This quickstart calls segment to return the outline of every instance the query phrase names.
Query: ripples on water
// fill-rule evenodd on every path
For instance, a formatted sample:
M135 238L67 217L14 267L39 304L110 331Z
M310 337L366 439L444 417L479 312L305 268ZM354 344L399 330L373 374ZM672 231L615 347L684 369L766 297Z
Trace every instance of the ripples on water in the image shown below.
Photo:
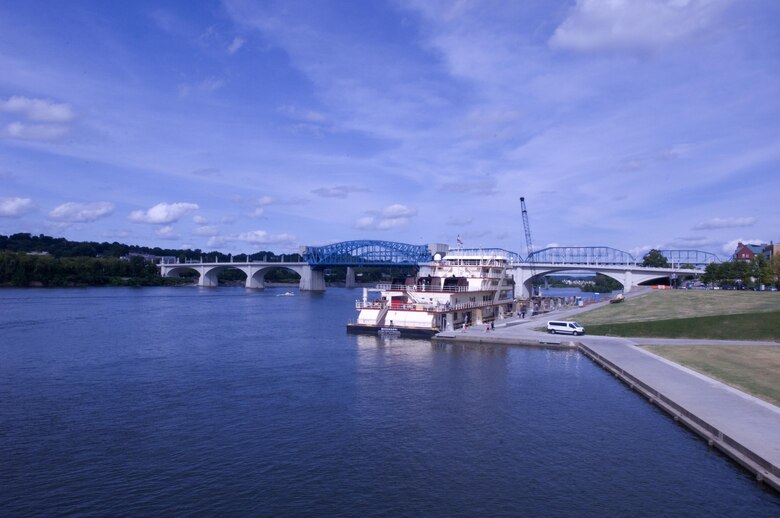
M0 290L0 515L59 514L117 515L218 514L284 515L587 516L767 516L780 514L780 498L755 484L748 475L577 353L481 346L432 345L429 341L345 335L344 323L354 318L353 302L360 292L333 288L324 294L296 293L296 297L274 297L278 290L168 288L120 289Z

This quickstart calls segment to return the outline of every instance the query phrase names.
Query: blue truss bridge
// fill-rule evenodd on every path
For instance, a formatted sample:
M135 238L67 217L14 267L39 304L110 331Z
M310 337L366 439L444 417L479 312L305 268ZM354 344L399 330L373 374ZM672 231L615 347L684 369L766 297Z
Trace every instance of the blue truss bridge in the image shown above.
M354 267L389 267L414 266L434 260L436 254L445 255L449 247L440 244L420 245L378 240L353 240L318 246L301 247L302 261L296 262L232 262L166 263L160 265L162 276L176 276L188 270L197 272L199 276L198 285L206 287L217 286L218 273L227 269L238 269L246 273L246 288L263 289L265 274L276 268L283 268L296 272L301 276L300 289L318 291L325 290L324 269L334 267L347 267L347 282L354 281ZM521 296L526 293L535 277L557 272L583 270L598 272L616 279L629 291L632 286L678 275L701 274L706 265L720 261L716 254L695 250L660 250L670 263L668 268L649 268L640 266L642 261L628 252L605 246L587 246L583 247L549 247L534 252L526 259L516 253L498 249L469 249L504 256L511 264L512 271Z
M415 245L395 242L371 240L357 240L336 243L324 246L314 247L306 247L303 256L305 261L313 267L352 266L415 266L421 263L431 261L433 257L428 245Z

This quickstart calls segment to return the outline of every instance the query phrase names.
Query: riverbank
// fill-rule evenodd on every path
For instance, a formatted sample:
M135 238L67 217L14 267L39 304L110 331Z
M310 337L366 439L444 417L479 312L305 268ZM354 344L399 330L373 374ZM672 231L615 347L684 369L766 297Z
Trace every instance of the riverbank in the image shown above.
M666 345L682 346L691 340L618 338L585 335L575 340L551 336L538 330L552 316L557 319L577 318L581 323L589 320L584 312L609 312L613 314L622 308L612 308L605 302L586 307L567 310L523 320L511 319L497 325L495 330L486 332L479 325L465 332L440 333L435 339L439 343L472 343L548 347L574 347L617 377L633 390L638 392L707 441L710 446L716 447L754 474L758 479L780 492L780 408L731 386L649 352L637 346L641 342L661 341ZM632 297L639 307L650 307L658 315L666 314L653 306L654 296ZM755 345L780 348L778 343L743 341L743 355L749 356ZM698 341L697 345L705 347L724 346L730 342ZM739 301L744 307L744 299Z

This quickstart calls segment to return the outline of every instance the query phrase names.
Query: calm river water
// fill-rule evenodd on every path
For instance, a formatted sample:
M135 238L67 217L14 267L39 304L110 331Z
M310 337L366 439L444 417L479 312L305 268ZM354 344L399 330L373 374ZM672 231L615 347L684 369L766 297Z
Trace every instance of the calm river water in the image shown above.
M780 498L756 484L747 474L578 353L516 348L435 346L424 340L346 336L344 324L355 316L353 304L360 290L332 289L323 294L298 293L293 297L276 297L284 288L253 292L239 288L0 289L0 515L286 515L413 516L778 516Z

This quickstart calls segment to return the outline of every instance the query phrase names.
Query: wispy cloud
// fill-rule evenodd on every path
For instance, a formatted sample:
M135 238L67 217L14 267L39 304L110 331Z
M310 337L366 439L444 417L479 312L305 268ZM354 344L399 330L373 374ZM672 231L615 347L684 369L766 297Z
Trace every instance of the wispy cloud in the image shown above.
M219 235L220 231L219 227L215 225L204 225L196 227L192 234L203 236L214 236Z
M178 92L181 97L186 97L194 93L212 93L222 88L225 84L225 80L215 77L209 77L195 83L183 83L179 85Z
M360 218L355 222L354 227L360 230L380 230L384 231L403 227L409 224L411 218L417 215L417 209L401 204L393 204L380 211L371 211L366 215Z
M578 0L563 23L556 29L548 44L554 48L584 52L597 51L608 51L637 53L649 53L676 42L687 36L704 29L714 16L728 4L730 0L638 0L624 1Z
M192 172L193 175L204 177L218 177L222 176L221 170L217 168L209 167L205 168L200 168L193 171Z
M293 235L284 233L280 234L274 234L264 230L256 230L235 234L220 236L213 236L208 242L208 246L217 246L233 242L268 245L273 244L290 245L295 243L297 239Z
M324 198L337 198L342 199L347 198L351 193L368 192L368 189L361 187L346 185L337 185L339 186L317 188L312 191L312 193Z
M713 229L732 228L745 227L754 225L756 222L756 218L752 217L737 217L717 218L717 217L698 224L693 227L696 230L704 230Z
M49 124L29 124L16 121L8 124L5 130L5 136L12 139L36 141L54 141L63 137L68 131L68 126Z
M109 202L101 201L103 202L84 203L70 202L59 205L50 211L48 215L50 219L65 222L75 223L78 222L93 222L97 220L108 216L112 214L114 210L114 204Z
M180 237L172 226L164 226L155 230L155 234L158 238L168 240L178 240Z
M227 48L227 52L232 55L242 48L246 41L245 39L240 37L236 36Z
M44 99L30 98L19 96L13 96L4 101L0 101L0 111L19 114L32 121L55 123L63 123L72 121L75 117L75 113L69 104L65 103L58 103Z

